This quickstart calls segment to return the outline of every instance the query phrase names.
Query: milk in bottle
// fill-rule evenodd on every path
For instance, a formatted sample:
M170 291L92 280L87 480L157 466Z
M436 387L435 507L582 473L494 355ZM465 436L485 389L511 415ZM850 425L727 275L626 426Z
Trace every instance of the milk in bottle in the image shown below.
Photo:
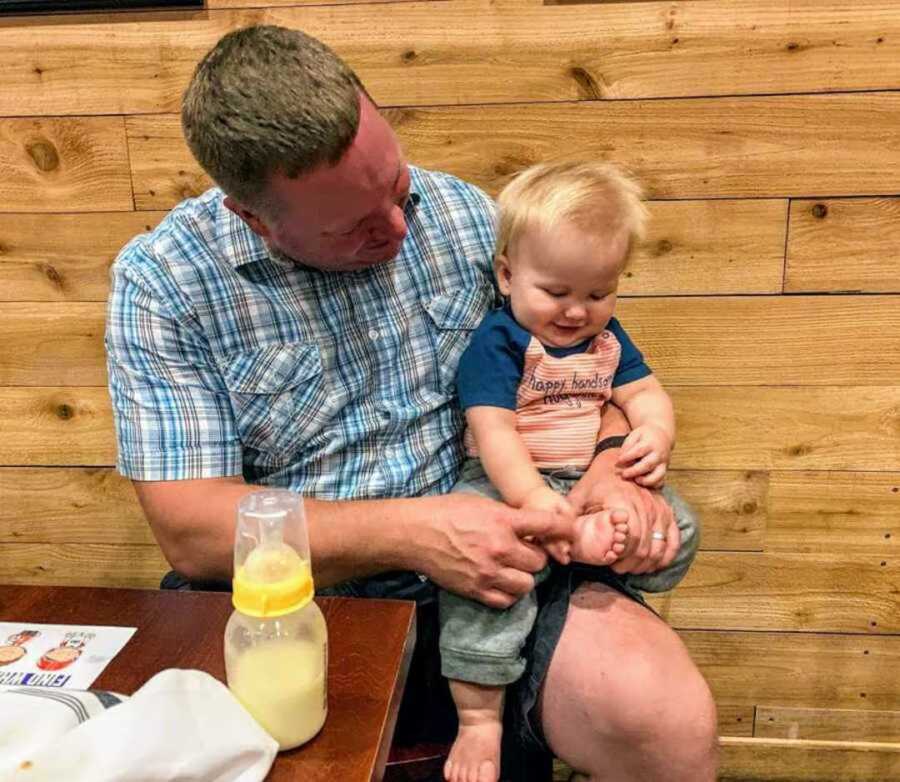
M263 490L246 496L239 505L236 534L233 588L234 611L225 630L225 661L228 686L241 703L279 744L280 750L293 748L311 739L323 726L327 712L327 635L324 617L312 599L314 590L302 497L286 490Z

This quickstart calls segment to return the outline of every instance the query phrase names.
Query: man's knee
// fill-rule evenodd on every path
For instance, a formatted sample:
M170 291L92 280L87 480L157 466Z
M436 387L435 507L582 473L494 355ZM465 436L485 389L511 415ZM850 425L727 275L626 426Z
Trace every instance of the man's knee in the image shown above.
M666 774L665 778L675 781L714 782L717 762L717 720L716 707L710 689L700 673L693 666L689 672L681 672L678 683L658 681L653 686L666 688L664 697L653 695L636 703L636 707L622 723L624 745L633 747L642 757L637 765ZM662 779L650 773L647 779Z
M624 779L655 780L665 779L671 782L714 782L717 763L717 721L715 704L708 686L699 671L691 666L686 672L679 667L677 683L666 672L654 671L643 677L636 676L630 680L637 683L630 697L620 700L614 714L607 703L592 703L587 716L593 728L598 745L617 747ZM608 757L595 769L583 769L592 781L614 778L605 776Z

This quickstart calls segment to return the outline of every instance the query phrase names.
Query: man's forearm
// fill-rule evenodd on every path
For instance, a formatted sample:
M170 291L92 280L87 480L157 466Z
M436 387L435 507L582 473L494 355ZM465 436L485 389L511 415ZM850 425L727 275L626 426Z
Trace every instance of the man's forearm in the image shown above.
M603 406L602 411L600 429L598 436L598 441L612 436L621 435L627 435L631 428L623 411L611 402L609 402Z
M615 467L621 447L617 447L604 450L594 458L569 498L576 503L583 502L593 496L588 487L597 482L605 481L615 474ZM607 403L602 409L601 426L598 436L598 443L609 437L628 435L630 428L626 416L619 408L612 403Z
M158 482L134 482L137 493L162 551L174 569L190 580L229 580L232 575L234 537L237 507L243 496L266 487L247 484L239 477L232 478ZM411 547L409 529L425 515L427 500L325 501L306 498L305 504L314 574L317 586L324 587L352 577L360 577L392 569L414 569L418 565Z
M430 512L430 506L440 500L436 496L427 498L341 501L306 500L306 507L314 574L317 585L323 587L351 578L363 577L391 570L423 570L426 566L419 547L427 533L428 522L437 512Z

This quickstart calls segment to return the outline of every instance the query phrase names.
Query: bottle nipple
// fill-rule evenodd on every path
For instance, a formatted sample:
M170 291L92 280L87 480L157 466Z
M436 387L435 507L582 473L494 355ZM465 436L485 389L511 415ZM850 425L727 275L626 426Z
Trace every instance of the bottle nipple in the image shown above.
M283 543L274 543L268 542L251 551L246 560L243 567L243 576L246 580L262 584L268 584L282 580L303 569L304 563L297 553L289 546Z
M287 491L271 490L248 495L239 507L235 551L235 567L233 585L233 604L242 612L259 617L282 615L301 608L312 599L313 587L301 498Z

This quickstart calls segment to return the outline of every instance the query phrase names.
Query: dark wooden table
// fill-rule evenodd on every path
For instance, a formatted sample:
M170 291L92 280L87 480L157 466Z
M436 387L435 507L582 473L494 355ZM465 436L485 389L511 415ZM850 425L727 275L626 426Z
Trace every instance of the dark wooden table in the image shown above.
M321 733L303 747L279 754L267 779L274 781L299 780L306 782L376 782L382 778L415 640L414 603L398 601L326 598L316 599L325 616L329 634L328 717ZM137 632L91 686L130 695L156 673L167 668L202 669L224 682L223 634L231 609L230 594L119 589L24 586L0 586L0 620L58 624L105 625L137 627Z

